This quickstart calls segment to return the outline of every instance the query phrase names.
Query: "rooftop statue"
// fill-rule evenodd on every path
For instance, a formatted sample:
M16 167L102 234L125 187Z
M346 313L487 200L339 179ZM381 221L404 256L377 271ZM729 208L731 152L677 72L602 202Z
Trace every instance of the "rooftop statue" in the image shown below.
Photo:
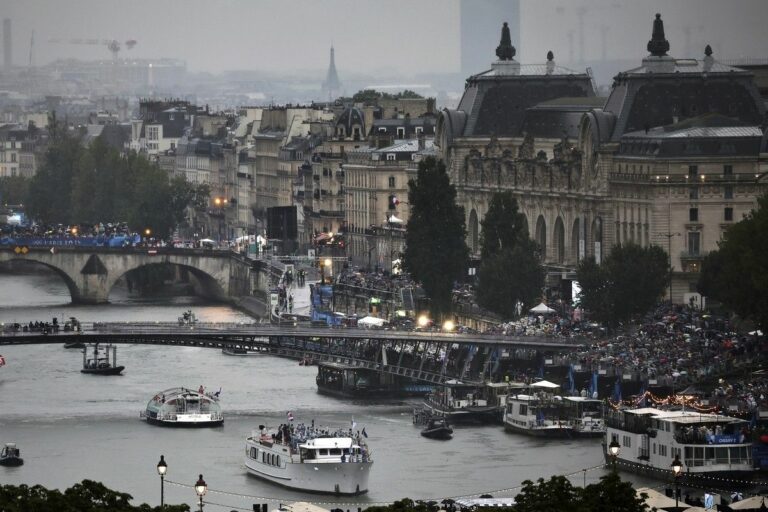
M503 23L500 43L496 50L496 54L500 60L512 60L516 53L514 46L512 46L510 32L507 21Z
M647 43L647 49L653 57L654 56L659 57L666 56L670 48L669 41L665 39L664 27L661 19L661 15L657 13L653 25L652 39Z

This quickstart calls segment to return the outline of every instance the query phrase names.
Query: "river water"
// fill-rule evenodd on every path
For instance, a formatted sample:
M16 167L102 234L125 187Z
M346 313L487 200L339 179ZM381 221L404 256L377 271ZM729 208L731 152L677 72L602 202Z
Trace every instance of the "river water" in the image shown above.
M602 464L600 440L541 440L505 433L500 426L457 426L452 441L426 440L412 424L411 413L418 400L348 401L317 394L315 382L316 368L300 366L294 361L270 356L231 357L209 348L119 345L116 359L127 368L122 376L106 377L81 374L82 353L53 344L45 346L17 345L0 347L8 363L0 369L0 443L17 442L26 464L18 468L0 468L0 484L38 484L62 490L84 479L93 479L134 497L134 503L160 504L160 482L155 467L162 453L168 464L165 489L166 503L196 503L193 485L201 472L209 487L205 511L251 510L253 503L306 500L331 508L330 502L343 502L346 509L408 497L416 499L433 499L490 492L497 497L515 495L515 490L502 493L492 491L518 487L523 480L570 473L576 485L598 481L604 469L582 470ZM343 427L355 420L358 429L366 428L374 461L367 495L347 499L305 494L281 488L247 475L243 463L244 438L260 423L275 426L284 422L290 410L297 421ZM54 274L0 275L0 322L24 322L74 316L81 321L175 321L183 310L192 309L201 321L250 322L254 320L229 306L207 303L193 296L138 300L119 287L112 292L108 306L72 306L65 286ZM156 392L179 385L195 389L202 384L209 390L220 390L226 425L216 429L171 429L147 425L139 420L139 413Z

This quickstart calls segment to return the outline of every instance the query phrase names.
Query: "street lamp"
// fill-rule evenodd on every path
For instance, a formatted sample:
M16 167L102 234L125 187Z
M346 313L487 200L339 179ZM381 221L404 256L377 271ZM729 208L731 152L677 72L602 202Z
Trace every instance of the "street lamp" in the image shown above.
M675 484L675 492L676 510L678 506L679 494L679 479L681 475L682 468L682 464L679 459L679 455L677 453L673 462L672 463L672 468Z
M612 462L612 466L614 474L616 471L616 460L620 451L620 446L616 439L613 439L611 443L609 444L608 449Z
M164 477L167 471L167 465L164 459L164 455L161 455L160 460L157 465L157 471L160 476L161 482L161 508L164 507Z
M455 326L454 322L451 319L447 320L443 323L443 331L446 332L451 332L454 330Z
M151 234L151 230L150 228L146 228L144 232L145 236L149 237Z
M203 497L207 491L207 485L203 478L201 473L198 480L195 484L195 491L199 498L199 512L203 512Z
M417 321L417 325L421 328L423 329L424 328L429 324L429 320L427 316L423 314L418 317Z

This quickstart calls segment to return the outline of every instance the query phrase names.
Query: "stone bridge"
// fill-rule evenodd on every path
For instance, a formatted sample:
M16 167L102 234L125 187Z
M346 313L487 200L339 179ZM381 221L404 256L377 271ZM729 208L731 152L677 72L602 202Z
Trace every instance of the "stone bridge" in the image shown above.
M40 264L51 269L61 276L68 288L74 303L96 304L108 302L110 291L119 278L128 272L144 266L158 264L172 264L186 269L193 278L196 292L204 297L216 300L228 300L232 298L251 294L255 282L260 282L252 261L234 252L200 249L75 247L12 247L0 249L0 263L15 261L26 261Z

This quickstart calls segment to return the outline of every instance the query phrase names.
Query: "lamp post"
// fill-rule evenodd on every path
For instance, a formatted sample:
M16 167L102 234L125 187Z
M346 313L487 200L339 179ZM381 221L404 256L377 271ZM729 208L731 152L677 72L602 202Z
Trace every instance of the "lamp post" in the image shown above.
M616 439L613 439L611 443L610 443L608 447L608 451L612 461L612 468L614 473L616 473L616 460L620 451L620 446Z
M160 477L161 481L161 508L165 507L164 506L164 477L167 471L167 465L164 459L164 455L161 455L160 460L157 465L157 471Z
M201 473L198 480L195 484L195 491L199 498L199 512L203 512L203 497L207 491L207 485L203 478Z
M675 484L675 492L676 510L678 506L679 494L679 479L681 475L682 468L682 464L679 459L679 455L677 453L673 462L672 463L672 468Z

